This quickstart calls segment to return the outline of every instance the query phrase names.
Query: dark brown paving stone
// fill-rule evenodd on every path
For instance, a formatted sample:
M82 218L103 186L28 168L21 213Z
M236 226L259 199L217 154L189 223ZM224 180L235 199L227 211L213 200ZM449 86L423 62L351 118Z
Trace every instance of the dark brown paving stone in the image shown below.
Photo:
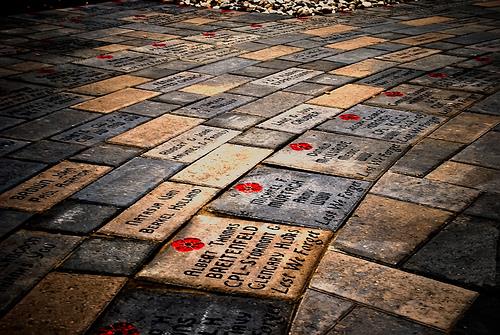
M310 82L321 84L328 85L336 87L352 82L356 80L356 78L352 77L336 75L328 74L324 74L318 76L311 79L310 78Z
M210 75L193 72L181 72L176 74L166 77L155 80L155 81L138 86L138 88L148 90L156 91L166 93L181 89L187 86L206 80L212 77Z
M32 120L40 117L55 111L60 110L84 101L90 99L90 97L71 93L57 93L48 96L7 109L0 111L0 114L7 116Z
M88 334L100 334L111 327L120 328L121 324L127 324L131 326L142 334L166 333L179 334L261 334L286 335L287 322L292 312L292 305L281 301L246 298L232 296L207 294L202 292L174 291L160 288L138 287L125 289L117 298L94 325Z
M500 234L500 223L480 218L465 216L460 216L437 235L405 263L405 268L429 275L440 277L463 284L472 284L480 286L496 286L500 283L499 278L499 268L497 262L497 247Z
M31 160L46 163L56 163L80 151L86 147L82 145L71 143L64 143L47 140L42 140L29 145L19 150L14 153L10 154L11 158Z
M387 314L364 307L357 307L330 330L326 335L342 335L346 334L355 335L363 335L367 334L378 335L392 334L397 335L405 335L409 334L416 335L434 335L445 334L442 332L434 329Z
M431 116L424 114L363 105L356 105L343 113L317 127L320 130L332 132L365 137L402 143L413 143L438 127L445 119L441 117Z
M216 75L220 75L226 73L234 72L238 72L242 69L246 68L255 64L259 62L257 61L235 57L219 61L206 65L196 68L192 71L196 72L203 73L216 76Z
M429 138L425 138L413 147L391 167L390 171L402 174L418 177L422 177L430 172L440 164L451 157L451 156L464 146L459 143L451 142Z
M234 72L229 72L235 74L240 75L258 78L264 77L271 74L275 73L279 71L278 69L268 68L252 65Z
M487 218L494 220L500 221L500 195L492 193L482 193L470 207L466 209L465 214Z
M366 192L370 184L362 181L295 171L265 167L257 167L246 176L238 181L236 185L208 206L209 210L255 219L331 230L336 231Z
M397 159L406 148L406 145L365 138L315 131L308 131L301 136L266 160L265 162L285 167L291 167L309 171L367 180L374 180L389 166Z
M14 186L20 182L28 178L44 169L47 165L42 163L28 162L14 159L4 158L0 158L0 192L6 191L8 189Z
M14 126L18 124L23 122L25 120L8 117L0 116L0 130L3 130Z
M133 114L141 115L149 117L157 117L176 109L180 106L179 105L159 102L152 101L146 100L127 107L120 110L120 111Z
M250 128L263 121L264 119L263 117L240 113L231 112L227 113L221 114L205 122L204 125L206 125L237 130L245 130Z
M486 167L500 169L500 146L498 145L500 142L500 133L496 132L489 132L468 146L452 158L455 161L483 166Z
M202 99L206 98L206 96L201 94L185 92L176 91L172 91L161 95L154 98L155 100L166 103L170 104L179 105L187 105L193 103Z
M29 142L16 140L5 138L0 138L0 157L8 154L12 152L29 144Z
M76 61L75 64L86 65L84 68L91 68L89 67L126 72L133 72L152 66L158 65L168 60L167 58L130 51L122 51L109 54L103 53L107 56L111 56L111 58L94 57L79 61Z
M364 78L357 83L373 86L386 88L387 89L398 85L402 83L415 78L423 74L423 72L421 71L411 69L407 69L395 67L396 68L391 68Z
M296 84L285 89L284 91L295 93L303 94L307 95L316 96L331 90L334 88L332 86L324 85L313 83L306 82L302 82L297 84Z
M250 97L227 93L222 93L207 98L189 105L181 108L174 111L175 114L198 117L205 118L211 118L220 114L231 111L231 110L255 100L255 99Z
M156 245L149 242L137 240L115 238L91 237L83 242L65 261L59 268L63 270L87 272L129 276L135 273L144 260L152 253Z
M56 206L31 219L27 225L33 229L42 229L66 232L77 234L86 234L91 233L112 217L120 210L116 207L78 202L70 200L67 200Z
M38 85L29 84L11 80L5 80L1 79L0 82L0 97L1 95L0 109L4 109L8 108L40 98L44 97L53 93L54 93L54 89Z
M54 140L63 142L79 144L90 146L103 141L109 138L119 134L151 119L150 118L137 115L118 112L114 112L95 119L77 127L73 128L53 137Z
M3 135L13 138L31 141L35 141L43 139L80 124L98 117L99 114L69 109L62 109L64 110L57 111L33 121L27 122L2 132Z
M263 97L279 90L279 88L274 87L270 86L256 85L251 82L242 85L229 91L231 93L250 96L255 97Z
M82 334L91 324L101 311L114 297L125 283L127 278L119 277L110 277L81 274L70 274L53 272L48 275L18 304L0 321L0 328L4 333L24 335L35 334L45 335L60 334Z
M71 157L71 159L81 161L92 163L105 165L118 166L130 159L134 157L139 155L142 151L141 149L132 147L114 145L112 144L102 143L91 147L83 151L78 154Z
M286 300L294 300L298 299L323 250L331 237L332 233L324 230L233 219L201 215L192 219L186 227L175 235L172 242L164 246L154 259L137 274L136 278L157 282L230 293Z
M333 245L337 248L348 252L389 264L395 265L411 253L420 244L449 219L452 213L415 204L369 194L355 211L350 219L339 232Z
M445 140L467 144L470 144L488 132L489 130L500 122L500 117L496 116L463 112L453 118L432 133L429 137L437 139Z
M418 322L445 330L451 328L455 322L468 307L476 297L478 293L407 272L363 260L337 252L329 250L324 256L311 283L310 287L340 296L391 313L405 317Z
M276 149L282 145L290 140L295 135L291 133L279 131L264 129L253 127L228 142L238 144L244 145L261 147L265 148Z
M370 192L375 194L412 202L442 209L459 212L467 207L479 194L477 190L453 185L438 181L407 176L389 172L380 179Z
M49 233L20 230L1 242L0 254L2 259L0 277L0 295L2 303L0 305L0 311L3 312L16 300L29 290L55 266L78 244L81 239L73 236L49 234Z
M73 198L77 199L125 207L129 206L146 193L162 181L175 173L182 168L183 164L171 161L149 159L141 157L137 157L122 165L76 194Z
M0 209L0 238L2 238L10 232L23 224L27 220L33 215L30 213L23 212L12 210Z
M305 334L316 335L323 334L355 305L348 301L320 292L314 290L308 289L305 294L299 306L291 327L290 334Z
M234 110L235 113L243 113L262 117L267 118L272 117L284 111L311 99L311 96L299 94L284 92L277 92L263 98L253 102L247 104Z
M492 292L488 291L485 294L481 294L474 302L461 319L457 323L454 327L451 333L453 335L467 335L473 333L477 335L486 335L495 334L498 329L498 325L496 317L500 312L500 293L494 291Z

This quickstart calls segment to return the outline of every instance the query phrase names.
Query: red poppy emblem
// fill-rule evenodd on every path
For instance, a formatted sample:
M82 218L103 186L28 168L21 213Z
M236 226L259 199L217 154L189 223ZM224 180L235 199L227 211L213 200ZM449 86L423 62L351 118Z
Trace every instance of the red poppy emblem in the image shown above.
M259 192L263 190L263 188L260 184L256 183L242 183L244 184L239 184L234 187L237 190L244 193L255 193Z
M477 56L479 57L475 57L474 59L479 62L485 63L489 63L493 60L489 57L483 56Z
M190 251L202 249L205 245L200 239L196 238L189 237L184 239L178 240L172 242L171 245L176 251L181 252L190 252Z
M153 47L165 47L166 45L166 43L163 43L155 42L151 44Z
M434 72L433 73L429 73L428 76L434 78L446 78L447 76L447 74L446 73Z
M129 323L125 322L119 322L112 325L105 327L100 328L98 331L98 335L140 335L140 334L137 328L133 325Z
M250 25L250 27L255 29L262 28L262 25L260 24L254 23Z
M385 94L385 95L389 97L395 97L404 96L404 93L397 91L388 91L383 93Z
M233 11L229 9L221 9L220 12L223 13L230 13Z
M111 59L114 57L111 55L99 55L97 56L96 57L96 58L101 59Z
M357 121L361 119L362 118L358 115L354 114L343 114L339 116L339 118L345 121Z
M214 32L203 32L202 35L206 37L215 37L216 33Z
M292 150L297 151L310 150L314 147L308 143L293 143L289 145Z

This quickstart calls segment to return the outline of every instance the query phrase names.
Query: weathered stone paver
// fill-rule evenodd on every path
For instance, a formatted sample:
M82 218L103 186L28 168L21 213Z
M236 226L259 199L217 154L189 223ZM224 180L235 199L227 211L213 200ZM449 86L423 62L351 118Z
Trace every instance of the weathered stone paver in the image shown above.
M298 17L214 8L201 8L144 0L119 0L3 17L0 25L0 329L6 334L136 335L177 334L181 335L264 334L281 335L400 334L497 334L500 299L498 246L500 242L500 80L500 2L487 0L407 1L350 12Z

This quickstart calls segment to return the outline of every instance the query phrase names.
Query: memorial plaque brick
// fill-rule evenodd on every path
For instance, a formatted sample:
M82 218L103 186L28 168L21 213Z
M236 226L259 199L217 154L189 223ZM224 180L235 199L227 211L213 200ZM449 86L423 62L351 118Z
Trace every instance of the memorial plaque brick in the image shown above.
M156 42L149 45L136 48L132 50L139 52L152 54L162 56L167 60L174 60L180 58L186 57L195 54L203 53L214 49L214 46L203 43L198 43L190 42L182 40L168 40L170 41Z
M185 87L208 79L213 76L194 72L181 72L176 74L163 78L138 86L139 88L148 90L159 91L165 93L177 90Z
M258 127L277 130L299 134L309 129L310 129L328 119L333 117L341 112L340 109L325 107L314 105L302 104L276 116L258 125Z
M360 78L365 77L375 73L389 68L393 66L397 65L397 63L378 60L376 59L367 59L359 62L342 67L334 70L329 73L336 75L355 77Z
M500 140L500 133L496 132L489 132L467 147L452 158L455 161L487 167L494 168L498 168L500 165L500 148L497 144Z
M383 91L383 89L364 85L354 84L347 84L336 89L326 94L320 96L308 101L311 105L312 104L330 107L342 108L344 109L349 108Z
M0 79L0 110L7 108L46 96L54 93L54 89L41 86L23 83L15 81L6 80Z
M37 163L18 160L6 158L0 158L0 192L4 191L8 189L38 172L42 170L46 167L46 164Z
M412 80L411 83L413 83L444 89L459 90L481 93L492 93L500 87L500 73L496 73L477 69L471 69L465 70L456 68L449 67Z
M205 118L211 118L222 113L231 111L231 110L255 100L254 98L240 95L226 93L222 93L199 101L175 111L176 114L198 117Z
M182 164L177 162L160 160L149 159L141 157L136 157L101 178L73 196L73 198L86 201L108 204L123 207L128 207L161 182L182 168Z
M292 305L279 301L255 299L246 297L211 295L195 292L179 292L156 288L139 287L124 290L89 332L89 334L96 335L108 330L126 327L130 329L140 329L141 333L148 334L232 334L265 334L282 335L286 334L286 325L292 312Z
M135 86L151 80L146 78L129 75L121 75L115 77L94 83L85 85L77 88L72 89L72 92L83 94L96 95L103 95L107 94L129 87Z
M4 138L0 138L0 157L5 155L18 149L29 144L29 142L10 139Z
M313 48L282 57L280 59L297 62L306 63L322 59L328 57L333 56L339 52L328 48L320 47L317 48Z
M265 161L267 163L304 170L328 174L367 180L374 180L401 155L406 148L405 145L377 140L315 131L308 131L286 147L276 153Z
M173 23L180 21L189 17L184 15L177 15L164 13L160 13L152 12L154 13L140 14L141 16L136 15L122 18L123 21L136 22L145 23L143 24L162 26L166 27Z
M491 114L496 115L500 115L500 92L496 92L498 93L493 94L480 102L473 105L469 110L475 113Z
M193 118L168 114L161 116L125 132L108 140L108 142L124 145L134 146L142 148L151 148L180 134L183 132L188 130L203 122L203 119Z
M304 33L307 34L315 36L324 37L332 35L341 33L355 29L355 27L347 25L339 24L335 24L335 25L324 27L305 30Z
M479 50L487 51L496 52L500 51L500 39L496 39L494 40L488 41L476 44L467 47Z
M245 51L237 49L231 48L226 48L218 48L204 52L200 54L187 55L187 56L181 58L181 60L194 63L201 64L205 64L210 63L228 58L235 57L245 52Z
M310 274L323 250L332 236L332 232L310 228L294 227L282 225L207 216L195 216L188 225L173 238L174 241L164 247L155 258L138 274L138 278L190 287L201 287L219 291L265 297L271 297L293 301L299 297Z
M369 59L388 53L384 50L379 50L372 48L360 48L345 52L326 58L325 60L342 63L347 64L353 64L359 62L363 60Z
M163 241L176 231L181 225L187 221L219 191L217 189L170 182L166 182L161 184L153 190L100 229L99 232L108 235L114 235L146 240Z
M323 73L322 71L317 71L293 67L265 77L252 82L252 84L258 85L269 86L282 89L303 81L310 79Z
M376 57L378 59L388 61L400 62L402 63L416 60L440 52L440 50L430 49L418 47L413 47L402 50Z
M21 230L10 236L0 244L0 257L1 261L0 284L0 312L4 312L14 301L25 293L30 289L57 264L77 245L81 238L67 235L58 235L41 232Z
M453 20L453 18L446 17L442 16L429 16L431 17L427 17L418 19L416 19L400 22L406 25L415 26L421 26L435 24L446 22Z
M212 78L207 80L181 89L182 92L186 92L190 93L201 94L207 96L211 96L219 94L228 91L232 89L248 82L252 79L248 77L236 75L228 74L224 74L217 77Z
M410 69L398 68L391 68L378 73L362 79L357 83L378 87L382 87L387 89L398 85L402 83L415 78L423 74L424 72Z
M357 105L334 118L318 126L319 130L378 139L402 143L412 143L434 130L446 119L442 117L432 116L420 113L402 111L377 107L373 107L361 105Z
M289 34L295 33L302 29L302 27L281 22L268 22L255 25L251 24L243 27L232 29L238 31L250 33L266 37L272 37Z
M197 42L206 43L218 46L224 46L228 47L243 43L251 42L256 40L261 37L255 34L240 33L232 31L226 30L218 30L217 32L197 35L184 38L184 39L193 41Z
M387 40L379 38L368 36L363 36L356 38L330 44L327 45L328 48L337 49L347 51L369 46L384 42Z
M30 144L9 155L12 158L36 161L47 163L57 163L85 148L84 146L78 144L55 142L57 141L42 140Z
M453 37L454 35L440 33L434 32L430 32L432 33L428 33L420 35L393 40L393 42L398 43L414 46L434 42Z
M330 230L336 231L356 205L367 190L370 184L368 182L337 177L266 167L258 167L243 178L239 180L237 184L209 205L210 210L238 216L275 222Z
M84 65L96 68L126 72L131 72L140 70L152 66L158 65L167 61L168 61L168 58L131 51L122 51L107 55L101 55L83 60L74 62L76 64ZM101 80L105 78L97 78ZM80 83L85 84L87 83Z
M71 106L74 108L93 112L104 113L109 113L114 111L134 104L156 96L161 94L158 92L150 91L132 88L125 88L125 89L118 91L90 100Z
M31 41L25 45L31 49L39 49L49 51L56 51L62 54L68 54L74 51L81 49L91 49L103 46L107 44L107 43L99 41L92 39L87 39L79 38L72 36L61 36L48 39L37 41Z
M455 115L475 102L481 99L481 95L465 92L437 89L422 86L403 84L392 89L390 92L399 92L397 93L391 93L387 95L383 93L365 102L367 104L390 108L395 108L422 112L450 117Z
M38 212L46 210L92 182L110 170L111 168L102 166L64 161L10 190L0 195L0 207L24 210L30 212Z
M272 47L252 52L244 54L240 57L244 58L261 61L266 61L283 56L298 52L304 50L301 48L294 47L279 45Z
M224 144L189 166L171 178L174 181L185 182L212 187L223 188L248 171L273 152L267 149L249 147L231 144Z
M25 73L12 77L26 81L58 88L68 88L82 85L97 81L111 77L113 73L108 71L87 67L78 66L73 64L64 64L55 66L49 71L38 71Z
M241 133L238 131L201 125L199 125L145 153L144 156L177 161L184 163L191 163L205 155L236 136Z
M51 138L53 139L64 142L81 144L89 146L105 140L111 137L121 133L140 124L150 119L146 117L137 115L118 112L113 112L115 113L108 114L93 120L75 128L66 131Z
M342 33L335 34L325 37L315 37L311 40L319 42L323 44L329 44L350 39L354 37L359 37L367 34L358 31L352 30L351 31L347 31Z

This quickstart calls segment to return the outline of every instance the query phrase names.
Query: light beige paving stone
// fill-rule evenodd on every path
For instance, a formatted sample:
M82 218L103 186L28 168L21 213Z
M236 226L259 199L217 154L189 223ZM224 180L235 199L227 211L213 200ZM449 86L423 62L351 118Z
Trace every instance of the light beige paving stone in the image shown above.
M240 131L231 130L203 125L199 125L164 143L145 153L144 156L177 161L185 163L191 163L230 140L241 133Z
M421 26L440 23L447 22L453 20L453 18L446 17L442 16L433 16L424 18L405 21L400 22L403 24L414 26Z
M425 179L388 172L387 171L371 190L370 193L412 202L446 210L459 212L467 207L480 194L477 190L448 184L433 180Z
M344 315L354 306L354 304L345 300L320 292L314 290L308 289L305 294L300 304L292 324L290 334L323 335L328 330Z
M109 171L111 167L64 161L58 164L10 190L0 195L0 207L18 209L31 212L40 212L48 209L57 203L63 200L92 182Z
M134 46L127 45L121 44L110 44L110 45L99 47L94 49L101 51L106 52L112 53L110 52L115 52L125 50L127 50L134 47Z
M219 188L224 188L272 153L272 150L231 144L224 144L199 160L193 163L189 166L172 177L171 180L181 182L193 183L193 184Z
M218 189L171 182L165 182L160 185L123 212L99 230L99 233L141 239L163 241L178 229L181 225L187 221L218 192Z
M72 106L72 108L101 113L109 113L156 96L161 93L156 92L131 88L126 88L115 92Z
M381 60L399 62L403 62L401 63L413 61L430 55L435 54L440 52L440 50L431 49L418 47L413 47L401 50L375 57L376 58Z
M161 116L129 130L108 140L109 143L134 146L144 148L150 148L160 144L190 129L205 121L202 119L167 114Z
M433 138L468 144L473 142L500 122L500 117L481 114L467 113L464 112L458 115L443 125L430 135L429 137Z
M371 306L429 325L446 330L450 328L453 324L469 306L477 296L475 292L377 264L329 250L325 255L319 265L317 271L312 280L311 287L328 292Z
M70 90L77 93L92 95L103 95L107 94L126 88L142 84L152 80L148 78L134 76L130 75L121 75L112 78L81 86Z
M207 24L208 23L209 23L217 21L212 19L201 17L197 17L193 18L182 21L180 22L185 23L199 25Z
M378 88L364 85L354 84L347 84L330 92L318 97L308 101L309 104L313 104L320 105L328 107L333 107L345 109L349 108L361 102L370 98L383 91L383 88Z
M485 191L489 191L499 193L500 187L500 171L488 168L456 162L449 161L444 163L428 175L425 177L430 180L435 180L461 186L469 187Z
M5 334L29 335L34 334L46 335L63 334L83 334L126 282L127 278L121 277L112 277L83 274L73 274L53 272L49 274L0 321L0 331Z
M309 276L331 236L331 232L315 229L207 216L195 216L184 229L179 232L137 276L140 279L183 286L233 293L291 300L297 299L303 290Z
M200 94L204 95L211 96L225 92L239 86L252 80L252 78L247 77L228 74L225 74L184 88L180 91L191 93Z
M466 60L468 58L446 55L437 54L422 58L417 60L400 65L400 67L413 69L417 70L430 71L434 70L450 65L461 62Z
M364 37L360 37L348 40L330 44L326 45L326 47L337 49L344 50L346 51L369 46L381 43L386 41L385 39L368 36L362 36Z
M348 65L334 70L328 73L334 74L353 77L360 78L379 72L394 66L398 65L398 63L385 61L374 59L368 59L360 62Z
M242 58L257 60L261 61L265 61L290 54L300 51L305 50L301 48L288 46L279 45L268 48L252 52L241 55Z
M430 32L432 33L427 33L420 35L402 38L400 39L392 40L391 42L404 44L414 46L420 45L438 41L445 39L454 37L455 35L439 33L435 32Z
M338 24L334 25L320 28L305 30L304 33L307 34L322 37L328 36L333 34L337 34L341 33L355 29L355 27L347 25L341 24Z
M415 204L369 194L362 202L349 220L339 232L333 245L339 249L365 257L394 265L398 263L413 251L417 246L428 238L432 232L436 230L449 219L452 213Z

